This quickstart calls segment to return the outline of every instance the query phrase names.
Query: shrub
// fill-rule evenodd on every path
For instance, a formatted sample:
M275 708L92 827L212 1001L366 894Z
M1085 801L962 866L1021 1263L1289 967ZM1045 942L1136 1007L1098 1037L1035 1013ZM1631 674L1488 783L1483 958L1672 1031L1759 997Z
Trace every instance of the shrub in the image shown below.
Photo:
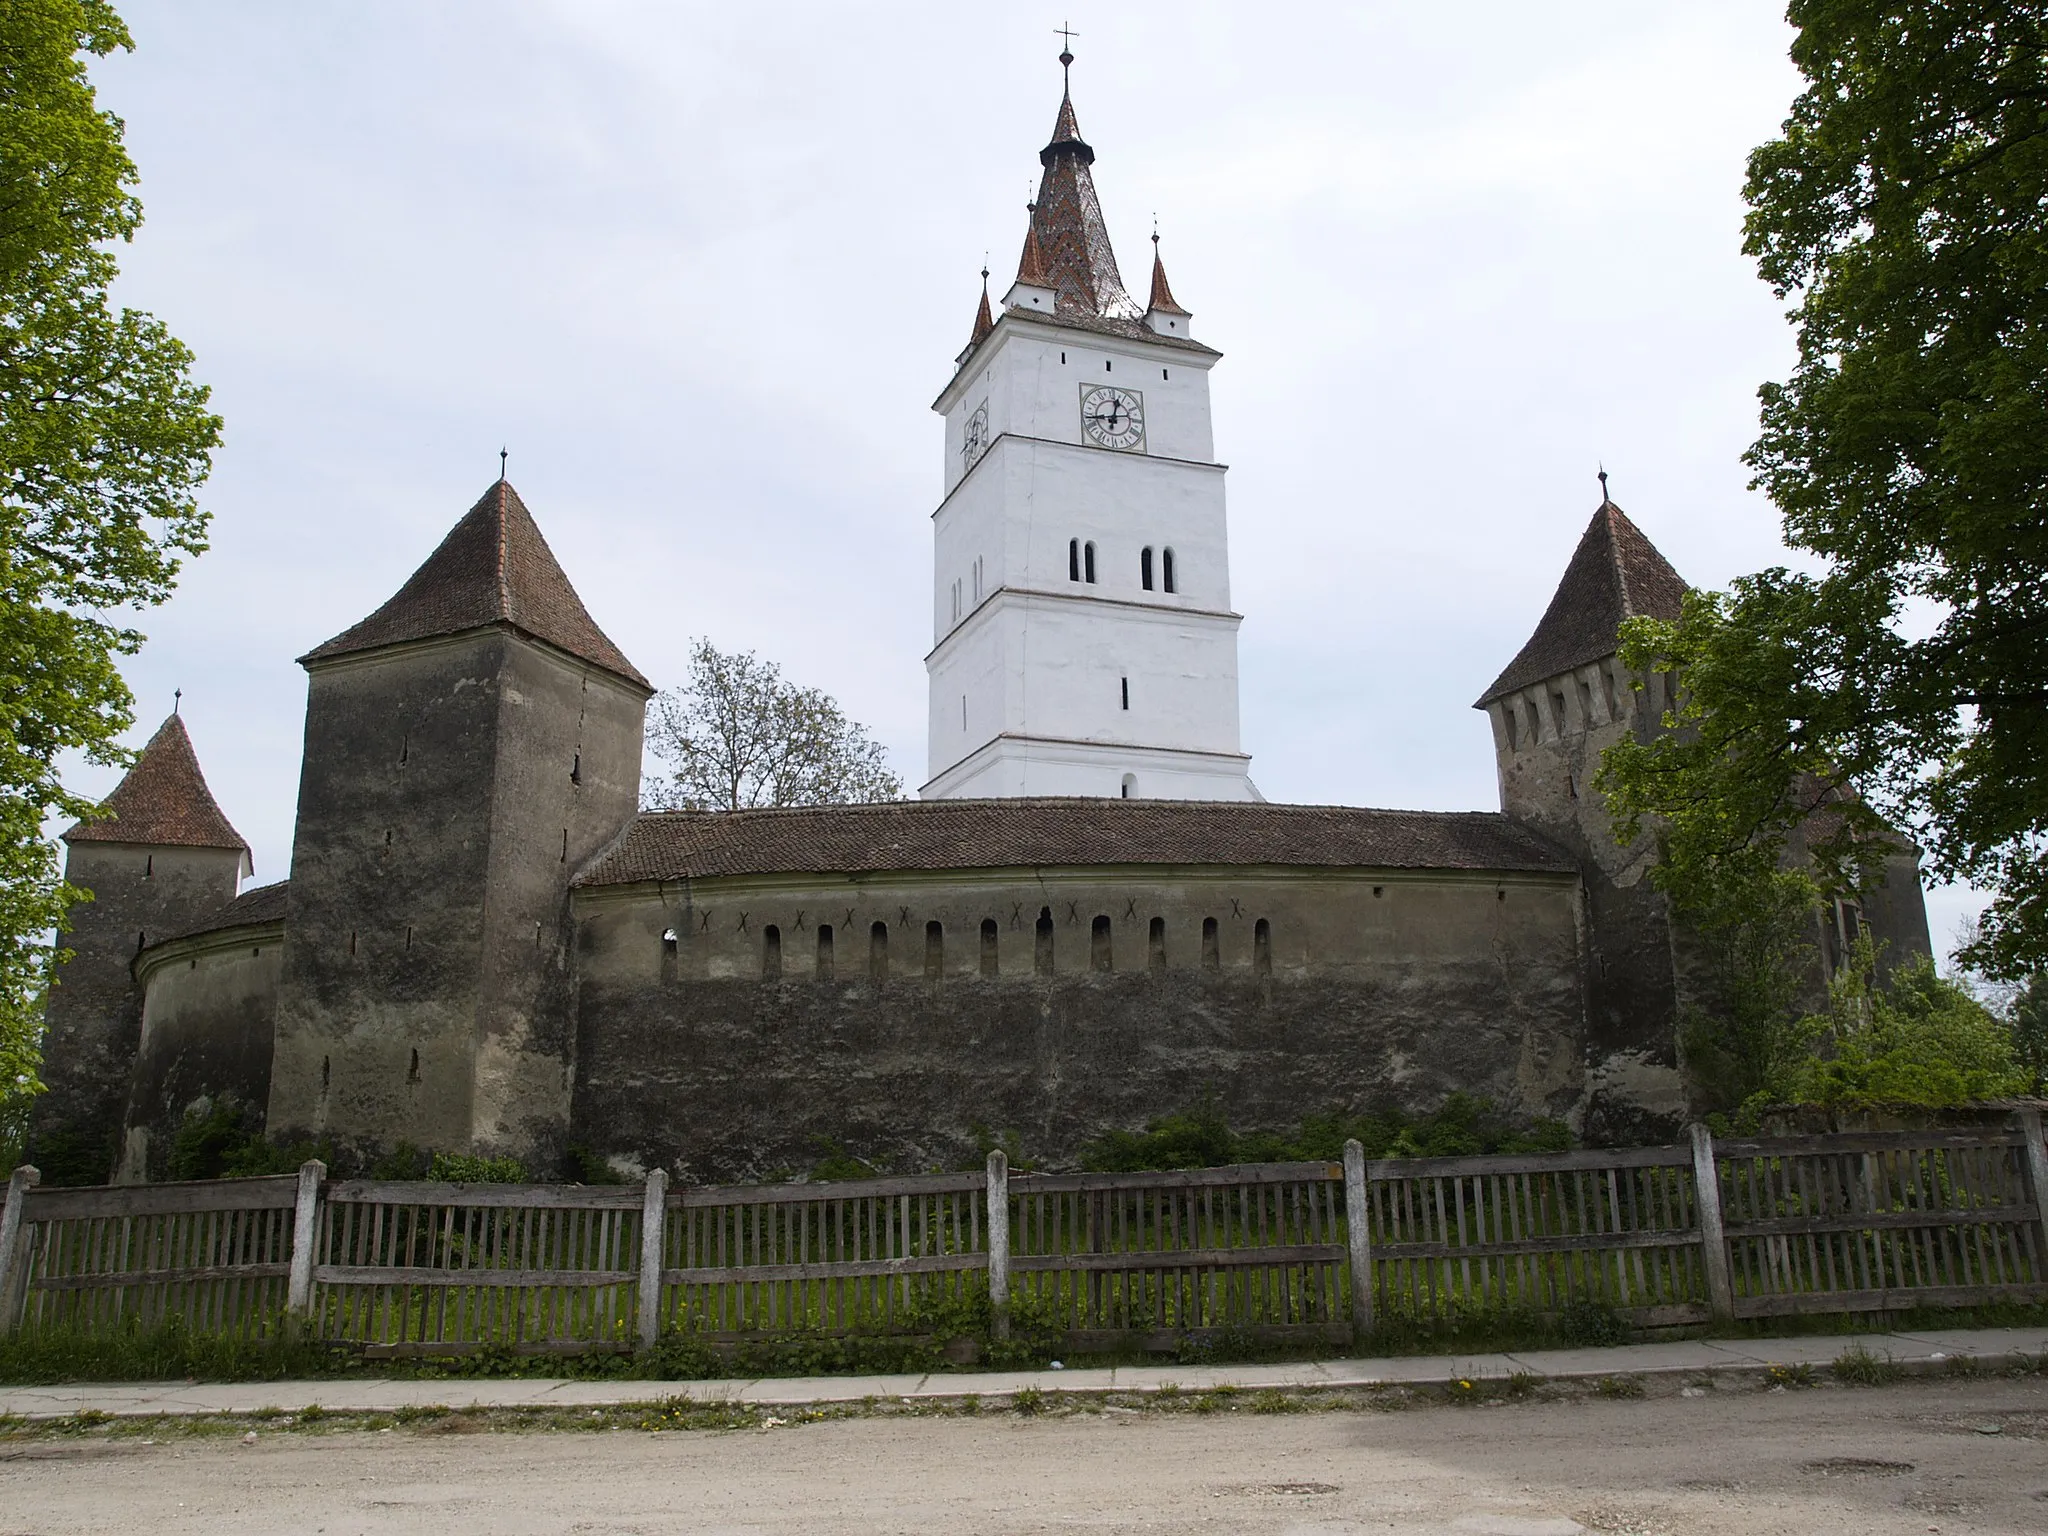
M1567 1304L1560 1314L1558 1328L1560 1339L1571 1347L1608 1347L1628 1344L1631 1334L1629 1325L1614 1308L1604 1303L1588 1300L1577 1300Z

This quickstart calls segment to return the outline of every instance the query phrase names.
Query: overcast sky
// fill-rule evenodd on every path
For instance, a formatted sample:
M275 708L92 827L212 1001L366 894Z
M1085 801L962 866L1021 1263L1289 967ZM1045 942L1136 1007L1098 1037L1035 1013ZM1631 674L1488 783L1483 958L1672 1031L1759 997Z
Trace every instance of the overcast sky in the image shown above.
M209 487L213 534L130 668L142 741L180 688L210 783L269 880L288 874L306 679L292 659L380 605L510 459L510 473L597 621L658 686L678 680L691 636L761 652L875 730L908 785L925 777L925 671L942 424L928 411L970 329L985 249L1002 293L1059 98L1057 11L1036 7L473 0L124 1L138 49L94 67L103 103L125 118L148 218L123 260L122 300L159 315L192 349L228 426ZM1224 359L1212 376L1241 629L1243 743L1269 799L1448 809L1497 806L1490 732L1470 704L1528 636L1597 501L1603 459L1619 502L1694 585L1783 560L1773 509L1745 484L1757 385L1788 367L1791 333L1739 247L1744 156L1775 131L1797 89L1780 0L1527 0L1257 6L1132 2L1073 10L1076 108L1127 283L1141 290L1155 212L1176 295ZM1931 909L1939 949L1971 900L1942 892Z

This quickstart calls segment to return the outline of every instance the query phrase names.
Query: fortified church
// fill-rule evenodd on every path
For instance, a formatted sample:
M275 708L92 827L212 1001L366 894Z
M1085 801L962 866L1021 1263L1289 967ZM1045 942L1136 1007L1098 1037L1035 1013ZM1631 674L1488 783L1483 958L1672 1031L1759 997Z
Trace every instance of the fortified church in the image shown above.
M812 1165L828 1145L898 1168L955 1163L996 1134L1057 1165L1088 1137L1212 1098L1234 1124L1286 1124L1323 1109L1428 1108L1460 1089L1527 1115L1565 1116L1591 1141L1668 1133L1687 1112L1677 1021L1702 995L1687 941L1646 879L1652 849L1617 846L1590 782L1605 746L1659 729L1672 680L1630 676L1617 661L1617 626L1634 614L1675 617L1685 583L1620 508L1602 498L1529 641L1477 699L1493 724L1501 810L1451 813L1266 804L1254 786L1240 738L1223 467L1214 460L1208 381L1222 355L1198 339L1155 250L1143 305L1123 286L1070 93L1060 102L1014 283L980 311L935 409L945 420L944 493L936 510L928 778L918 802L726 813L640 811L645 678L588 614L512 485L494 483L389 602L300 658L310 682L291 879L243 891L250 850L211 796L182 720L166 720L97 819L66 832L69 880L87 889L48 1008L47 1069L30 1153L55 1180L154 1179L187 1112L228 1103L277 1142L309 1137L359 1155L395 1144L514 1155L547 1177L575 1150L627 1173L658 1165L687 1180L739 1180ZM1864 922L1899 952L1928 950L1915 861L1905 849L1859 909L1840 910L1826 943Z

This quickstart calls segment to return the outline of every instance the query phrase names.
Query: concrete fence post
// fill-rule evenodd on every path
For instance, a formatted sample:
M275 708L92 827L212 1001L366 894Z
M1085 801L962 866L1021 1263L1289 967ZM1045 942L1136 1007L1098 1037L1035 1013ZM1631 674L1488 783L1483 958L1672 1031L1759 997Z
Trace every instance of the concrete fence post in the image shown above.
M987 1185L988 1284L992 1337L1007 1340L1010 1332L1009 1302L1010 1298L1010 1236L1007 1156L1002 1150L994 1150L988 1155L986 1167Z
M1359 1140L1346 1140L1343 1151L1344 1188L1351 1283L1351 1311L1355 1345L1361 1342L1374 1326L1374 1283L1370 1220L1364 1150Z
M2039 1109L2029 1106L2019 1109L2017 1113L2029 1183L2036 1214L2036 1248L2035 1281L2048 1280L2048 1146L2044 1146L2042 1117Z
M39 1171L31 1165L21 1165L14 1170L9 1180L4 1208L0 1208L0 1338L14 1332L25 1306L25 1282L28 1259L28 1225L25 1220L26 1197L40 1181Z
M310 1324L315 1263L318 1244L320 1191L328 1169L322 1161L315 1159L303 1163L299 1171L295 1205L293 1239L287 1298L287 1329L295 1336Z
M651 1349L658 1343L661 1326L662 1275L665 1243L668 1175L664 1169L656 1168L649 1172L644 1186L637 1299L637 1340L642 1351Z
M1697 1217L1710 1312L1715 1321L1731 1321L1734 1315L1733 1296L1716 1155L1712 1135L1703 1124L1693 1124L1690 1129L1692 1143Z

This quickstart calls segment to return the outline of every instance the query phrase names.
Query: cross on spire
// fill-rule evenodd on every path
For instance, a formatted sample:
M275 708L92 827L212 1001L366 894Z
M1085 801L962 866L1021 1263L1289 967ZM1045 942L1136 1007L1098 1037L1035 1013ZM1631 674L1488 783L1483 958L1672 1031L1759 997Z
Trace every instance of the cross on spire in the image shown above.
M1063 86L1069 84L1071 64L1075 61L1071 49L1071 39L1079 34L1063 23L1062 28L1054 29L1056 34L1063 36L1063 48L1059 58L1063 68Z

